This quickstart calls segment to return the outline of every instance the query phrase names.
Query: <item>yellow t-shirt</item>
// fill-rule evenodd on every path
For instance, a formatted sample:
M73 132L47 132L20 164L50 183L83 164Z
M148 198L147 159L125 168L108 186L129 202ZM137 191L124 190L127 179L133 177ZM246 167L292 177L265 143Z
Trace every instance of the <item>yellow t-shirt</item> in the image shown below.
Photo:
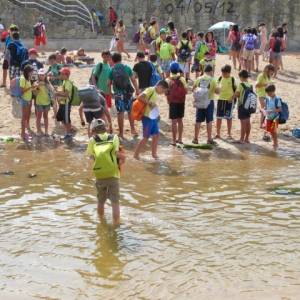
M265 89L268 84L271 83L271 79L267 77L264 73L260 73L262 74L259 74L257 78L257 82L255 83L260 84L266 85L264 87L256 88L256 92L258 97L266 97L266 94Z
M46 85L43 85L39 86L37 95L36 96L36 103L37 105L41 105L45 106L50 105L50 100L49 91Z
M185 46L187 42L188 42L188 45L189 48L192 52L193 46L192 44L189 40L189 43L188 40L184 39L182 40L178 43L177 47L178 51L182 46L182 44L183 42Z
M31 87L32 86L30 80L26 80L24 76L21 76L20 79L20 88L25 89L27 89ZM31 101L32 99L32 90L30 89L28 90L24 93L22 95L22 99L26 101Z
M216 63L216 60L214 59L206 60L208 59L202 59L200 62L200 64L203 70L204 70L206 66L210 65L210 66L214 67Z
M63 92L64 92L68 91L69 95L69 97L65 98L58 99L61 104L65 104L69 102L71 98L72 94L73 86L72 82L69 80L64 80L63 82L62 89L63 87Z
M199 87L201 79L208 80L210 80L209 91L209 98L210 100L214 100L215 98L215 93L217 86L217 80L214 78L207 75L204 75L200 77L196 79L196 80L193 87L195 88Z
M233 77L226 78L222 77L220 81L218 81L218 82L220 89L220 93L219 98L220 100L224 100L230 102L232 102L232 97L234 96L234 92L232 79ZM236 84L235 87L236 89Z
M156 104L158 100L159 96L156 91L156 88L154 87L150 87L146 89L145 89L143 93L146 97L149 103L150 102L152 104ZM144 116L149 117L149 115L152 109L149 105L147 105L144 114Z
M155 26L150 26L148 30L151 38L154 39L156 38L156 33L157 35L156 30Z
M165 42L164 41L161 45L159 53L160 58L163 60L171 60L172 58L172 56L175 52L175 48L172 44Z

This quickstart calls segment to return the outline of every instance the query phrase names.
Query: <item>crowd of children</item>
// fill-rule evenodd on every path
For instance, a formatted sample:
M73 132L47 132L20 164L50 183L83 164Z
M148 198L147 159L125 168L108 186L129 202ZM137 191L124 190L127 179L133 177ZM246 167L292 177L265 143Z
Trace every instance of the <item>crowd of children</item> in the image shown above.
M220 78L215 78L216 68L216 58L218 46L213 32L193 34L192 29L188 29L179 36L173 22L169 22L167 28L158 28L157 21L152 19L149 28L145 22L141 22L136 38L139 49L133 69L122 62L122 51L131 57L124 48L125 34L125 27L121 20L115 29L117 33L117 52L102 51L102 61L96 65L91 73L90 86L80 92L70 79L71 69L65 66L65 49L48 57L48 69L39 61L36 49L32 48L27 51L20 41L18 27L13 24L4 40L6 47L3 68L3 82L2 86L6 86L7 70L9 70L12 94L17 97L22 110L21 136L24 141L28 141L33 133L30 127L30 119L33 102L35 107L37 135L49 135L49 122L48 113L52 106L56 121L63 123L65 130L65 140L72 139L71 110L74 103L74 95L78 93L81 103L79 110L82 125L88 124L88 134L91 139L89 143L88 152L95 160L94 170L96 175L99 201L99 213L103 215L103 204L107 197L117 204L119 196L110 190L118 191L118 181L109 178L119 179L120 160L124 162L124 156L120 151L120 140L124 139L124 119L127 112L132 136L137 137L136 122L141 121L143 132L142 139L137 143L133 158L138 159L148 140L152 139L152 157L158 159L159 126L160 122L159 104L160 98L166 97L169 107L169 117L172 129L171 146L183 144L185 104L192 72L196 76L192 87L195 111L195 126L193 144L198 145L201 123L205 122L207 131L207 144L216 145L221 136L222 121L226 120L228 140L242 144L250 143L251 123L251 115L256 112L256 105L260 108L261 119L260 126L264 131L264 141L272 137L274 150L278 148L277 128L279 123L287 120L287 106L276 94L276 88L272 81L282 63L281 52L285 50L287 32L279 28L271 34L269 45L267 42L265 25L260 23L259 30L249 28L240 34L237 24L233 26L229 34L230 53L235 69L239 63L239 81L231 75L231 65L223 65ZM257 58L259 54L270 57L270 62L258 76L254 87L250 82L251 72L259 67ZM236 106L240 123L240 138L235 141L232 136L233 112ZM117 112L118 136L112 134L113 130L110 109L113 103L112 98ZM213 123L216 110L216 134L213 138ZM114 207L115 219L119 217L118 204ZM86 56L81 48L77 55ZM114 154L106 158L107 153ZM41 125L43 118L44 132ZM285 115L281 114L285 108Z

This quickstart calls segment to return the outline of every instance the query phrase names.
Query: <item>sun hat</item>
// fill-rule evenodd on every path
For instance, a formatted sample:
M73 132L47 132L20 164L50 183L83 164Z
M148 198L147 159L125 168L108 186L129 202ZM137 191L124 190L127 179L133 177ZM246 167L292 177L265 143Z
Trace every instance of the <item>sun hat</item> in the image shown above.
M28 50L29 56L30 54L34 54L38 55L38 51L34 48L32 48Z
M165 28L161 28L160 30L160 34L166 34L167 33L167 29Z
M97 130L95 129L102 131L106 131L106 122L102 119L94 119L91 123L91 130Z

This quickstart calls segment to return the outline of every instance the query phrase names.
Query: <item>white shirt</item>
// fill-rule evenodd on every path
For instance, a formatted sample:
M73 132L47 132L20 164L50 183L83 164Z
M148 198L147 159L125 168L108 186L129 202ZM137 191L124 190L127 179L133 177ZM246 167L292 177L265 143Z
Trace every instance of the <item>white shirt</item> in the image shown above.
M4 29L5 29L3 24L0 23L0 32L4 31Z

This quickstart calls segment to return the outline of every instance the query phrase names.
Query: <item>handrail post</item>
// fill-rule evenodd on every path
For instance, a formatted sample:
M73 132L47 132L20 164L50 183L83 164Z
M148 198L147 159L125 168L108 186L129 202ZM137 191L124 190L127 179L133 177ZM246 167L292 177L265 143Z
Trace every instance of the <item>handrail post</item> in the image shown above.
M80 0L76 0L76 2L80 4L87 12L89 16L91 21L92 31L93 32L95 32L94 23L94 21L91 13L90 12L90 11L86 5L82 2Z

